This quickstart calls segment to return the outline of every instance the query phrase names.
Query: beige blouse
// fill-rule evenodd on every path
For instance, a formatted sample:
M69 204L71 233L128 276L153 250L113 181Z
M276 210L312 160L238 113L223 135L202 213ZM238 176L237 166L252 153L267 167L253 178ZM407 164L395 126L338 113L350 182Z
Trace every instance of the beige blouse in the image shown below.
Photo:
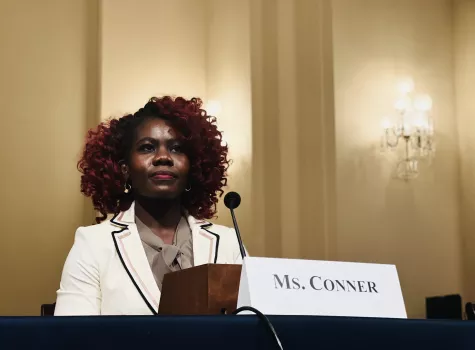
M163 276L167 273L184 269L189 268L193 266L193 259L192 236L190 227L185 217L182 217L177 226L172 244L165 244L161 238L156 235L135 215L135 220L141 240L154 277L160 291L162 287Z

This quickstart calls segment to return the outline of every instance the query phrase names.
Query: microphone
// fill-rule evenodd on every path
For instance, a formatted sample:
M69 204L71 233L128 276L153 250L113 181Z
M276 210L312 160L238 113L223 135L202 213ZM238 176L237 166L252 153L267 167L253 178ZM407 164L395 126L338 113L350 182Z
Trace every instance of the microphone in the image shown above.
M226 207L230 210L233 221L234 228L238 239L241 255L243 259L247 256L243 245L240 233L237 222L235 217L234 210L239 206L241 202L241 198L239 194L235 192L228 192L224 198L224 203ZM275 340L279 349L283 349L281 342L274 328L268 318L264 315L258 310L252 307L244 306L234 311L233 314L238 314L244 311L250 311L254 313L262 320L263 320L272 333Z
M229 209L232 217L233 223L237 237L241 254L243 260L246 255L246 253L242 241L240 233L237 222L235 217L234 210L235 209L239 206L241 202L241 198L239 194L235 192L229 192L225 195L224 200L224 202L225 206Z

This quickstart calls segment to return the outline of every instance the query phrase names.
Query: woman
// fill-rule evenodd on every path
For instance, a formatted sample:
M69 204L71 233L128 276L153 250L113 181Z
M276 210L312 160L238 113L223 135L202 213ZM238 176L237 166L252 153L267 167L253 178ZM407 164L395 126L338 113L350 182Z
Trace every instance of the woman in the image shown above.
M228 151L217 128L215 118L207 116L199 99L191 99L164 97L153 98L135 114L100 124L96 130L89 132L83 155L77 166L81 172L81 192L92 199L94 207L102 216L97 218L98 225L78 228L74 243L65 264L57 297L55 315L156 314L158 310L163 274L207 263L221 263L238 264L242 263L239 247L234 230L204 221L214 216L219 195L226 184L226 173L229 163L227 156ZM115 215L107 221L108 214Z

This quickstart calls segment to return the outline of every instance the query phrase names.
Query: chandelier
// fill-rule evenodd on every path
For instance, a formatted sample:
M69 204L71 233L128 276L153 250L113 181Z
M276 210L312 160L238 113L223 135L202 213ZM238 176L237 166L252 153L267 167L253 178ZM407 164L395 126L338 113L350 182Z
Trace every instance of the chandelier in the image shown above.
M435 154L434 132L433 121L431 115L432 101L429 95L425 94L420 95L414 94L414 85L412 81L408 81L401 84L399 89L402 95L394 104L394 112L392 116L384 118L382 125L383 131L381 142L381 147L383 152L393 152L398 151L399 157L397 162L396 173L399 178L405 180L415 179L419 174L419 163L423 160L431 160Z

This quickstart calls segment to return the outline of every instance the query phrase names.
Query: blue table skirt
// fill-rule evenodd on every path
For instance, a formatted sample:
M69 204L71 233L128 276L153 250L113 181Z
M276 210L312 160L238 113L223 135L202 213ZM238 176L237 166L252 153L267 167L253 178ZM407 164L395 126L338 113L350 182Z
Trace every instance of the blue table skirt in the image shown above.
M155 349L211 349L230 350L273 349L277 348L271 335L264 323L254 316L243 316L224 315L220 316L184 316L64 317L0 317L0 349L55 349L68 350L111 349L115 350L128 349L150 350ZM274 326L282 342L284 349L363 349L367 350L376 349L390 350L397 349L464 350L475 349L475 321L453 321L407 320L330 317L270 316L270 320Z

